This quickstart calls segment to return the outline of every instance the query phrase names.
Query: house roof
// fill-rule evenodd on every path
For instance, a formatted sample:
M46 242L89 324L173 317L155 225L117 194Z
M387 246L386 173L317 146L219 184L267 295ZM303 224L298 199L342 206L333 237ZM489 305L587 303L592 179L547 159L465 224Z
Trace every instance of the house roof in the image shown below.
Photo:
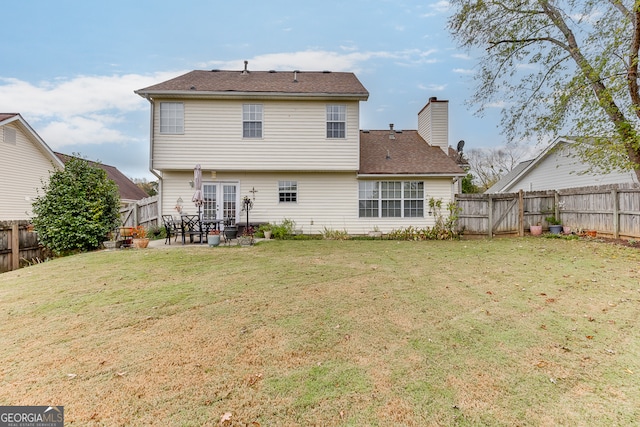
M441 148L429 145L415 130L394 131L388 130L360 131L360 175L371 174L396 174L417 175L464 176L464 171L456 164L455 160L446 155Z
M272 71L249 71L195 70L170 80L135 91L139 95L144 97L157 95L204 96L245 96L249 94L259 94L275 96L326 96L352 98L360 100L367 100L369 93L353 73L344 72Z
M530 164L534 162L534 159L521 162L515 166L512 170L500 178L501 179L485 191L485 193L498 193L502 190L519 176Z
M86 161L93 166L98 167L106 171L108 178L115 182L119 189L120 199L124 201L131 201L140 200L148 197L147 193L141 189L115 167L97 162L86 160ZM68 155L56 152L56 156L64 163L74 157Z
M18 115L17 113L0 113L0 122L1 122L7 119L14 117Z

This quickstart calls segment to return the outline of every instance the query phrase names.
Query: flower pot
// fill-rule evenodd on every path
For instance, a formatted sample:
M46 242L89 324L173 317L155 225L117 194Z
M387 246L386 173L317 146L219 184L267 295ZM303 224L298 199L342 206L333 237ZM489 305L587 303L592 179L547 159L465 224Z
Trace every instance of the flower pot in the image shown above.
M207 238L208 243L209 247L214 247L219 246L220 242L220 235L218 234L216 235L208 235Z
M550 225L549 228L550 233L553 234L559 234L561 233L563 228L562 225Z
M381 238L382 234L382 232L380 231L369 231L368 233L369 237L374 238Z
M531 225L530 227L530 231L531 235L536 236L538 236L542 234L542 226L540 225Z
M597 233L597 231L595 230L586 230L585 232L586 236L591 237L596 237Z
M150 239L146 238L134 238L132 244L133 242L133 247L141 249L142 248L147 248L147 247L149 243Z
M264 235L265 239L271 239L272 233L272 231L270 230L266 230L268 231L264 231Z
M566 235L571 234L571 227L567 226L563 226L563 233Z
M104 241L103 244L104 248L108 250L113 250L118 248L119 246L117 241L113 241L109 240L111 241Z

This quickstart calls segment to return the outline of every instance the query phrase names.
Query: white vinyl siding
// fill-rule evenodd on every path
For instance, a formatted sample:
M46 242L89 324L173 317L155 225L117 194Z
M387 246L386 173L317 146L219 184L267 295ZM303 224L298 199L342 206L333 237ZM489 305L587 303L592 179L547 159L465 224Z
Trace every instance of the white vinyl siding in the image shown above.
M55 169L52 163L52 159L40 148L40 143L31 137L31 133L27 131L17 122L13 122L0 128L0 175L3 183L0 187L0 220L26 220L32 216L32 203L38 195L38 189L42 195L42 181L47 182L51 172ZM5 140L7 134L11 139Z
M182 134L184 131L184 104L180 102L160 102L160 133L169 134Z
M448 101L431 101L418 113L418 133L430 145L440 147L448 156L448 145L449 141L448 126Z
M376 226L385 233L410 225L421 228L435 225L435 215L413 218L399 218L387 217L359 218L359 182L354 173L292 173L276 172L254 173L234 173L218 172L214 179L206 169L203 173L203 180L205 184L212 182L238 182L239 200L248 195L253 201L253 207L250 213L250 221L280 223L285 219L292 219L305 234L320 234L324 229L345 230L351 234L365 234ZM188 213L197 213L197 207L190 201L194 190L188 185L193 176L193 170L187 170L180 172L166 172L162 187L162 213L176 215L174 208L177 198L181 197L184 201L183 209ZM425 200L432 198L441 200L444 208L451 201L452 187L452 178L425 179ZM296 181L299 197L297 203L279 203L278 181ZM441 212L446 215L446 207ZM241 217L244 212L237 212ZM245 220L238 217L239 222Z
M637 178L633 172L614 172L607 174L594 174L583 173L588 169L578 158L574 157L566 150L570 149L565 142L559 149L551 151L545 158L540 161L525 175L518 181L506 187L500 192L517 192L521 189L525 191L535 191L572 188L588 186L629 183L637 183Z
M159 108L155 109L153 152L153 168L160 170L180 170L193 169L195 164L201 164L205 168L218 171L235 170L271 171L276 170L293 171L297 170L314 171L356 171L359 167L359 136L358 127L359 105L357 101L345 103L347 132L345 139L326 139L326 101L263 101L263 127L262 138L242 138L243 131L240 116L244 102L224 100L190 100L184 102L184 135L163 134L159 132Z

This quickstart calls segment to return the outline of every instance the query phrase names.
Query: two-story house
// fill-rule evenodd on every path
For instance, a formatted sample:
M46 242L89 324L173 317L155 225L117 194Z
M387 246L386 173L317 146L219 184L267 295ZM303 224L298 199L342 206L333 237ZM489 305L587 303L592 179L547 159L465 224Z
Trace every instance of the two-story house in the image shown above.
M183 212L196 213L197 209L192 202L193 169L198 163L203 171L204 217L244 219L241 201L246 195L253 201L250 222L278 222L291 218L304 233L320 233L324 228L348 231L352 234L365 233L376 226L385 231L409 225L424 227L434 222L426 207L430 197L450 201L457 188L456 181L465 174L447 154L448 150L447 102L432 99L419 115L419 131L359 131L359 103L368 99L369 93L353 73L337 72L314 72L248 71L246 62L243 71L193 71L165 82L135 91L151 103L150 170L159 178L161 213L177 215L176 206L181 205Z

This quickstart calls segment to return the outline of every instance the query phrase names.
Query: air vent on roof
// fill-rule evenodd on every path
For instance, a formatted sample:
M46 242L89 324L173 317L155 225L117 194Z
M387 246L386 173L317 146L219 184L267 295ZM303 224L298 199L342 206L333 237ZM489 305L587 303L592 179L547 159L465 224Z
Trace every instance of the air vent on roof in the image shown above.
M243 74L249 74L248 66L248 62L246 59L244 62L244 69L242 73Z
M292 80L296 83L298 82L297 75L299 72L299 70L294 70L294 80Z
M191 86L190 89L191 90L196 90L196 87L195 86Z
M212 69L211 72L218 72L221 70L217 69Z
M331 73L331 71L327 70L323 70L323 73Z
M395 139L395 133L393 128L394 126L395 125L391 123L389 126L390 126L389 137L389 139Z
M370 133L370 131L368 130L362 130L363 133Z
M269 73L276 73L276 70L269 70Z

